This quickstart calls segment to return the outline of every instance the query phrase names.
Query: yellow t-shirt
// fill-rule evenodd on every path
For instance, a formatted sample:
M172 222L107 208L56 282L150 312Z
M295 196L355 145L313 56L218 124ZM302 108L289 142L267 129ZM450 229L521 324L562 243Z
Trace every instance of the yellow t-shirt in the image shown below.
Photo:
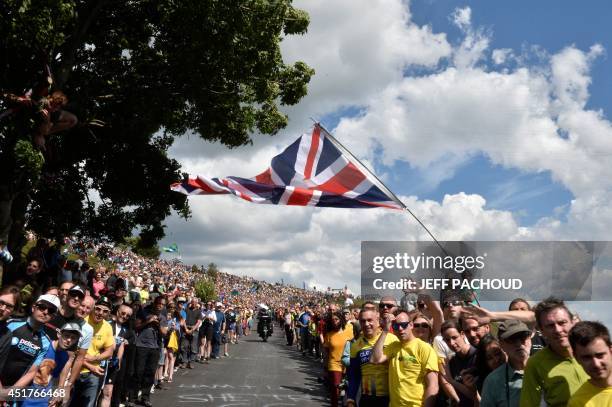
M570 396L578 390L583 384L589 380L589 376L574 357L562 357L553 352L549 347L545 347L529 358L525 370L520 401L520 407L539 407L542 397L549 407L566 407Z
M141 303L143 304L147 302L149 299L149 294L148 290L144 289L141 289L139 294L140 294Z
M389 392L388 387L388 363L378 364L370 363L370 358L374 345L380 336L379 332L375 337L369 340L362 335L355 342L351 344L350 353L351 359L358 357L361 371L361 394L376 396L387 396ZM386 335L383 349L389 346L391 343L398 342L397 336L391 334Z
M426 385L425 378L428 372L439 372L438 361L438 356L432 346L417 338L415 338L405 343L398 341L392 343L384 349L384 353L389 359L389 375L390 407L417 407L422 405Z
M612 387L610 386L603 388L594 385L589 381L587 381L571 396L568 403L567 407L612 407Z
M353 338L353 331L348 329L340 331L327 333L325 337L325 342L329 351L327 367L328 371L343 371L343 366L341 362L342 355L347 341L352 340Z
M89 316L86 319L87 323L93 327L94 331L90 347L88 348L87 355L94 356L101 354L106 349L114 345L115 341L111 326L108 322L104 320L95 325ZM81 373L89 372L87 368L82 368ZM98 367L101 362L90 362Z

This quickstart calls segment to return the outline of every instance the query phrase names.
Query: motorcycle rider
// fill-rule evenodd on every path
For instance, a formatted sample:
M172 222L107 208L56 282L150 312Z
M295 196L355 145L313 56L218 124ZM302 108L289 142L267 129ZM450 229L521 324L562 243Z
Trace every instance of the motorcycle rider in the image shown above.
M271 320L272 322L272 316L269 308L264 304L260 304L258 312L258 333L265 341L268 337L264 337L264 326L266 326L268 332L267 336L271 336L273 331L272 326Z

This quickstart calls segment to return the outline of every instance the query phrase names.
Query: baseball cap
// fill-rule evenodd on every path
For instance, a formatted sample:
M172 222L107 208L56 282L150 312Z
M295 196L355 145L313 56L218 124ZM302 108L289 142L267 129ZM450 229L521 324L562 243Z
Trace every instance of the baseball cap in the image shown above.
M505 320L499 324L498 329L498 335L500 339L508 339L513 336L520 333L531 333L531 331L526 324L520 321L516 320Z
M60 331L70 331L75 332L80 336L82 336L82 333L80 325L74 322L67 322L61 327Z
M49 294L43 294L37 298L36 303L43 301L50 303L58 309L60 309L61 306L59 298L57 296Z
M96 301L95 305L100 305L108 307L110 309L112 309L112 304L108 297L102 296Z
M181 296L182 297L178 297L177 300L177 302L185 302L187 301L186 298Z
M85 293L83 289L78 285L75 285L69 289L69 296L72 292L72 295L78 295L82 300L85 296Z
M220 302L216 302L216 307L221 307L224 305Z

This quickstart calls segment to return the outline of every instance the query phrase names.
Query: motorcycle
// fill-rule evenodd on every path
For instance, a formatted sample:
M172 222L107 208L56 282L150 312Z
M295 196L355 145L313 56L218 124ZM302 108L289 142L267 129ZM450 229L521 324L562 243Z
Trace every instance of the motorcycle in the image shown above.
M267 342L267 338L271 336L273 332L271 322L271 317L268 315L260 315L258 321L258 333L261 338L262 338L263 342Z

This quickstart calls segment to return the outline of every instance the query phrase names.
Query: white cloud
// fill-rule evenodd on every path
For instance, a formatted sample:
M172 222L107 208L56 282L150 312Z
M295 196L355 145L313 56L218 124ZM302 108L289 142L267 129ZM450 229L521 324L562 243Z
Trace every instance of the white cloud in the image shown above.
M504 64L507 61L513 56L513 54L512 50L508 48L503 48L505 49L496 49L492 51L492 59L495 64L498 65Z
M469 29L471 25L471 7L465 7L463 8L456 8L452 15L452 20L456 26L465 31Z
M586 51L571 45L551 56L533 47L544 64L527 65L528 58L511 49L494 49L487 60L492 35L472 26L471 8L457 9L451 18L464 34L461 42L451 47L444 33L434 33L431 27L414 25L405 1L341 0L337 1L303 0L294 4L309 11L311 19L308 35L284 39L283 50L286 61L304 60L316 69L307 97L297 106L287 109L292 119L288 130L275 138L257 137L254 146L233 150L184 138L172 149L187 171L210 176L236 175L250 177L264 170L271 159L310 125L309 118L333 114L346 107L360 107L361 115L342 118L334 134L356 155L370 163L381 162L390 166L402 160L428 174L431 188L454 175L454 171L477 154L484 154L494 163L526 173L548 173L575 195L558 215L540 219L533 227L519 227L513 212L490 209L484 197L462 193L445 196L442 202L424 201L413 196L402 199L441 240L568 239L607 239L612 222L612 180L609 156L612 152L612 126L603 112L586 109L591 66L605 51L598 43ZM406 214L380 210L343 210L257 206L224 196L191 198L194 217L187 224L173 217L169 218L169 239L182 245L185 260L203 264L214 260L227 271L302 284L302 280L320 287L345 285L358 292L360 241L364 240L429 240L427 233ZM405 69L413 64L430 69L426 75L404 78ZM517 66L513 71L488 69L485 62L501 65L512 60Z

